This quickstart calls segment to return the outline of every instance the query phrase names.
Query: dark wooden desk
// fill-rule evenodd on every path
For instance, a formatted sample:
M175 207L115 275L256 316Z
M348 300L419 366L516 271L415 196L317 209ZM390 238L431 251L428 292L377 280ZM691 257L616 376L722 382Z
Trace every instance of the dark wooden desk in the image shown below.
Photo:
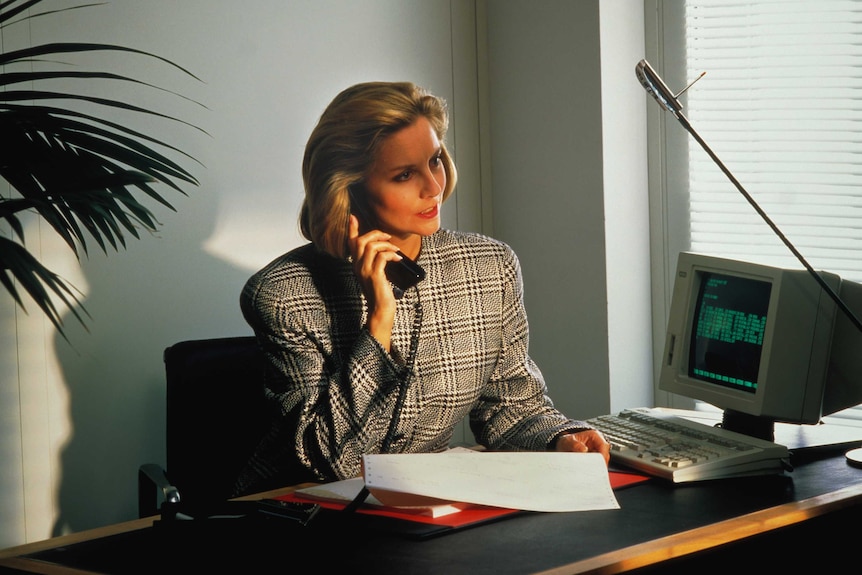
M821 571L844 565L854 553L862 520L862 470L848 465L841 450L828 452L814 451L795 457L795 471L782 476L747 478L677 486L654 480L617 492L621 510L553 514L530 513L427 540L416 541L355 524L327 524L261 534L241 529L211 531L199 542L176 537L170 542L158 537L151 518L0 551L0 571L53 574L94 572L139 573L186 568L201 572L236 569L255 573L278 564L288 569L311 561L325 573L338 569L358 573L525 574L616 573L633 570L643 573L696 572L705 568L737 568L747 572L762 568L774 571L811 562ZM80 570L49 562L63 555L57 547L73 550L89 544Z

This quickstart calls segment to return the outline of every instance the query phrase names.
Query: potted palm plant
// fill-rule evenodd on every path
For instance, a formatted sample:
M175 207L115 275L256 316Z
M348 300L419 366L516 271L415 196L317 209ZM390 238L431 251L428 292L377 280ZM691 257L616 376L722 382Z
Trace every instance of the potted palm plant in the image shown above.
M151 201L174 209L159 188L182 193L184 185L198 185L191 173L167 157L166 151L176 152L193 161L192 157L153 137L95 115L61 107L59 102L80 101L100 109L118 109L137 114L151 114L182 123L186 122L123 101L73 93L60 93L39 88L47 82L59 79L85 79L90 81L130 82L149 89L162 89L125 75L108 72L73 69L58 63L74 54L97 52L131 53L155 59L194 78L192 73L157 55L122 46L90 43L49 43L0 53L0 177L8 183L8 193L0 186L0 283L19 306L24 307L21 290L25 291L65 338L59 305L68 309L83 323L85 314L73 285L46 267L28 249L21 217L25 213L35 213L61 237L78 258L87 254L91 240L105 253L125 247L127 237L139 238L141 231L155 231L158 222L144 202ZM56 10L38 11L43 0L0 0L0 33L8 27L71 10L91 8L94 4L76 4Z

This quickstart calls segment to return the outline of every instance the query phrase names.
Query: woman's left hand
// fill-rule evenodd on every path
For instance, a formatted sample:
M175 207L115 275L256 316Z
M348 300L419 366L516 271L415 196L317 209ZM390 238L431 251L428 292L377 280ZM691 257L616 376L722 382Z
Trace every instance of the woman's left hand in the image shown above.
M591 429L584 431L569 433L559 436L554 445L554 450L560 452L597 452L602 454L607 465L609 458L610 447L608 443L599 431Z

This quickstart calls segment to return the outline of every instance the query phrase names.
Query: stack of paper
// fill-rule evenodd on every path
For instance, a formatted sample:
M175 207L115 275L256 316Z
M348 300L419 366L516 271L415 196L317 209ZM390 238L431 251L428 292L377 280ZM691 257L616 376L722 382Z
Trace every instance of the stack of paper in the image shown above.
M386 505L408 505L417 501L415 497L435 499L439 501L452 501L532 511L577 511L620 508L609 480L608 470L602 455L595 453L529 452L490 452L475 454L445 452L437 454L387 454L365 455L363 459L365 484L376 499Z
M371 494L366 503L376 506L396 507L437 518L456 512L470 504L532 511L577 511L620 508L610 482L607 466L602 456L596 453L527 452L483 452L448 451L434 454L376 454L363 456L363 477L297 490L298 495L331 501L350 502L365 485Z

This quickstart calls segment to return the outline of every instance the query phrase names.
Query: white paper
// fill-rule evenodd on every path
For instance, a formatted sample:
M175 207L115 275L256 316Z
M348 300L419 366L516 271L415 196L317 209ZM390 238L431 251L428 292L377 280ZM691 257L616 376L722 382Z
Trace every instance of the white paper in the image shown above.
M410 494L447 500L523 510L552 512L615 509L619 506L610 483L607 467L600 453L529 452L489 452L476 454L453 452L432 454L375 454L363 456L365 484L380 501L387 503L389 494Z

